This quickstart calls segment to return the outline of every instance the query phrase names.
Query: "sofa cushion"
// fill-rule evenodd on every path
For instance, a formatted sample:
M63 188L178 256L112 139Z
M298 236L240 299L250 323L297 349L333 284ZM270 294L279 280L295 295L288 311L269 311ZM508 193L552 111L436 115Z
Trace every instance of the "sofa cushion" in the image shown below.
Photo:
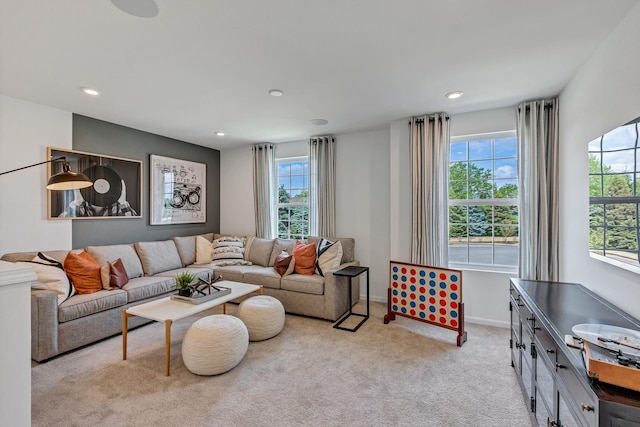
M266 267L254 265L232 265L230 266L224 266L222 267L214 266L215 278L222 276L223 280L228 280L240 282L246 282L243 279L244 274L249 272L258 271L266 268Z
M210 263L213 259L213 246L211 241L202 236L197 236L195 242L196 248L196 252L195 259L194 263L199 265L204 264Z
M330 241L339 240L342 246L343 252L341 263L342 264L355 261L355 238L329 238ZM321 237L315 236L309 236L307 240L309 244L310 243L318 243Z
M109 264L110 269L109 276L109 283L111 287L122 288L127 282L128 284L129 279L121 259L119 258L114 262Z
M296 274L310 275L314 274L316 267L316 243L305 244L296 240L293 251L293 255L295 258L295 263L294 270Z
M215 240L212 243L212 261L228 259L244 260L244 249L245 239L240 237L223 237Z
M322 295L324 291L324 278L321 276L316 274L310 275L293 274L291 275L282 277L281 282L281 289L304 293L319 295Z
M178 253L177 249L173 240L168 240L164 241L140 242L134 244L140 258L144 272L147 276L151 276L157 273L182 267L182 262Z
M244 273L242 282L258 285L262 285L266 288L279 289L281 288L281 276L276 272L274 268L268 267L261 267L261 268L248 271Z
M318 243L317 250L316 273L324 276L326 272L336 269L340 264L342 257L342 248L340 240L331 241L323 238L321 238Z
M249 250L250 252L247 260L253 264L263 266L269 266L269 263L275 239L271 239L257 238L257 237L252 240Z
M34 261L32 262L19 262L16 264L23 264L35 269L37 280L36 282L32 282L31 287L33 289L48 289L54 291L58 294L57 299L58 306L60 304L70 297L74 292L70 282L64 270L56 266L46 265Z
M126 305L128 300L127 293L121 290L115 290L111 291L103 290L94 293L88 294L75 295L59 305L58 312L58 319L59 323L67 322L79 318L91 315L100 312Z
M133 302L143 300L158 295L169 292L175 288L175 277L167 277L156 276L152 277L141 277L130 279L128 283L121 288L126 291L128 296L128 302Z
M172 238L175 244L182 262L182 267L196 263L196 238L201 237L207 241L211 242L213 237L213 233L209 233L199 236L194 235L190 236L181 236Z
M69 252L63 264L65 272L70 279L77 294L88 294L100 291L103 289L100 271L102 266L95 258L85 251L78 253Z
M184 272L190 272L200 278L204 280L209 280L213 278L213 269L209 268L200 265L198 266L193 266L176 269L158 273L153 277L165 277L172 278L175 280L178 275Z
M294 271L295 265L295 261L294 257L285 251L283 251L276 259L274 266L274 268L280 276L291 275Z
M144 273L142 265L133 244L127 244L125 245L116 245L90 246L86 248L87 252L91 254L101 265L114 261L121 258L129 279L142 276Z
M273 248L269 262L269 266L275 266L275 262L277 257L285 250L289 255L293 255L293 249L295 244L295 240L276 239Z

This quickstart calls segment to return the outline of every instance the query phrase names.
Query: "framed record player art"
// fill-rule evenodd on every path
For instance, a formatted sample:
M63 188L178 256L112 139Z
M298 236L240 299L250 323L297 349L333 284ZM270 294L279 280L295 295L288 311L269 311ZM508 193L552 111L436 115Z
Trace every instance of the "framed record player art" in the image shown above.
M150 225L164 225L188 223L206 223L206 164L177 159L155 155L150 155L151 192L150 197L151 212Z
M142 165L141 161L64 149L48 147L48 154L49 158L65 156L71 170L85 174L93 181L93 186L78 190L54 191L48 191L48 219L95 219L118 218L140 218L142 214ZM62 172L63 168L63 162L48 163L49 176Z

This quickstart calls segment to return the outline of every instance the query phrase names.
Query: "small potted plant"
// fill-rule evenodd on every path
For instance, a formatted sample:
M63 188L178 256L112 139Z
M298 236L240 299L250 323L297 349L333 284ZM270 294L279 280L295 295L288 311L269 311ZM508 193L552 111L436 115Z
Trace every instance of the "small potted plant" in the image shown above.
M186 271L181 273L176 276L176 287L180 296L184 296L189 297L192 295L193 291L191 284L197 281L198 279L196 275L188 271Z

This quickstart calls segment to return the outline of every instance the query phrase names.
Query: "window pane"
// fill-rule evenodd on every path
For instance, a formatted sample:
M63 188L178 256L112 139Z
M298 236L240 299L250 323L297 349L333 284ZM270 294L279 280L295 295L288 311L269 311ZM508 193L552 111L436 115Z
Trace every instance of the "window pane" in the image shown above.
M601 137L595 139L589 143L588 148L589 151L600 152L601 150Z
M278 163L278 175L288 175L291 173L290 170L290 163L286 162L282 162Z
M469 262L476 264L482 264L493 265L493 246L490 240L486 242L482 242L477 239L470 240L469 249Z
M518 217L518 210L517 206L494 206L494 223L501 225L517 225L519 220Z
M506 179L502 180L494 180L495 187L494 198L518 199L518 184L517 180L513 179Z
M449 199L468 199L467 184L467 180L464 181L450 181L449 186Z
M603 195L602 184L602 177L599 175L593 175L589 177L589 196L592 197L598 197Z
M278 186L280 187L284 187L284 189L289 190L291 187L291 181L290 177L278 177Z
M492 140L478 140L476 141L469 141L469 160L484 159L492 159Z
M630 250L637 251L638 247L637 242L637 236L635 228L627 227L611 227L607 226L605 230L606 234L606 248L608 252L623 250Z
M602 255L602 251L601 251L604 247L604 227L590 227L590 250L600 250L595 253Z
M476 161L470 162L469 167L469 179L479 179L488 180L492 178L493 166L491 160L484 160L480 161Z
M450 161L454 161L467 160L467 155L466 150L467 146L467 142L459 142L455 143L450 143Z
M624 151L606 152L602 152L602 158L603 166L607 169L603 172L617 172L621 173L634 171L634 160L635 150L622 150Z
M494 177L498 179L503 178L513 178L517 177L517 159L502 159L500 160L495 160L494 167L495 165L494 173Z
M604 151L617 150L623 148L634 148L636 136L635 131L635 125L628 125L619 127L604 135L602 139L602 150Z
M495 158L514 157L514 159L517 155L517 141L516 137L506 138L496 139L494 145L495 154L494 155Z

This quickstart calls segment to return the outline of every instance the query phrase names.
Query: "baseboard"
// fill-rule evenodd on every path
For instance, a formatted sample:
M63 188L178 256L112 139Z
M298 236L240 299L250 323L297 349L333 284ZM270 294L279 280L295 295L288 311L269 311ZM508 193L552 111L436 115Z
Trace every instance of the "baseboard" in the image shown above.
M510 328L510 322L506 321L497 321L499 320L481 318L465 316L465 321L468 323L479 324L481 325L497 327L506 329Z

